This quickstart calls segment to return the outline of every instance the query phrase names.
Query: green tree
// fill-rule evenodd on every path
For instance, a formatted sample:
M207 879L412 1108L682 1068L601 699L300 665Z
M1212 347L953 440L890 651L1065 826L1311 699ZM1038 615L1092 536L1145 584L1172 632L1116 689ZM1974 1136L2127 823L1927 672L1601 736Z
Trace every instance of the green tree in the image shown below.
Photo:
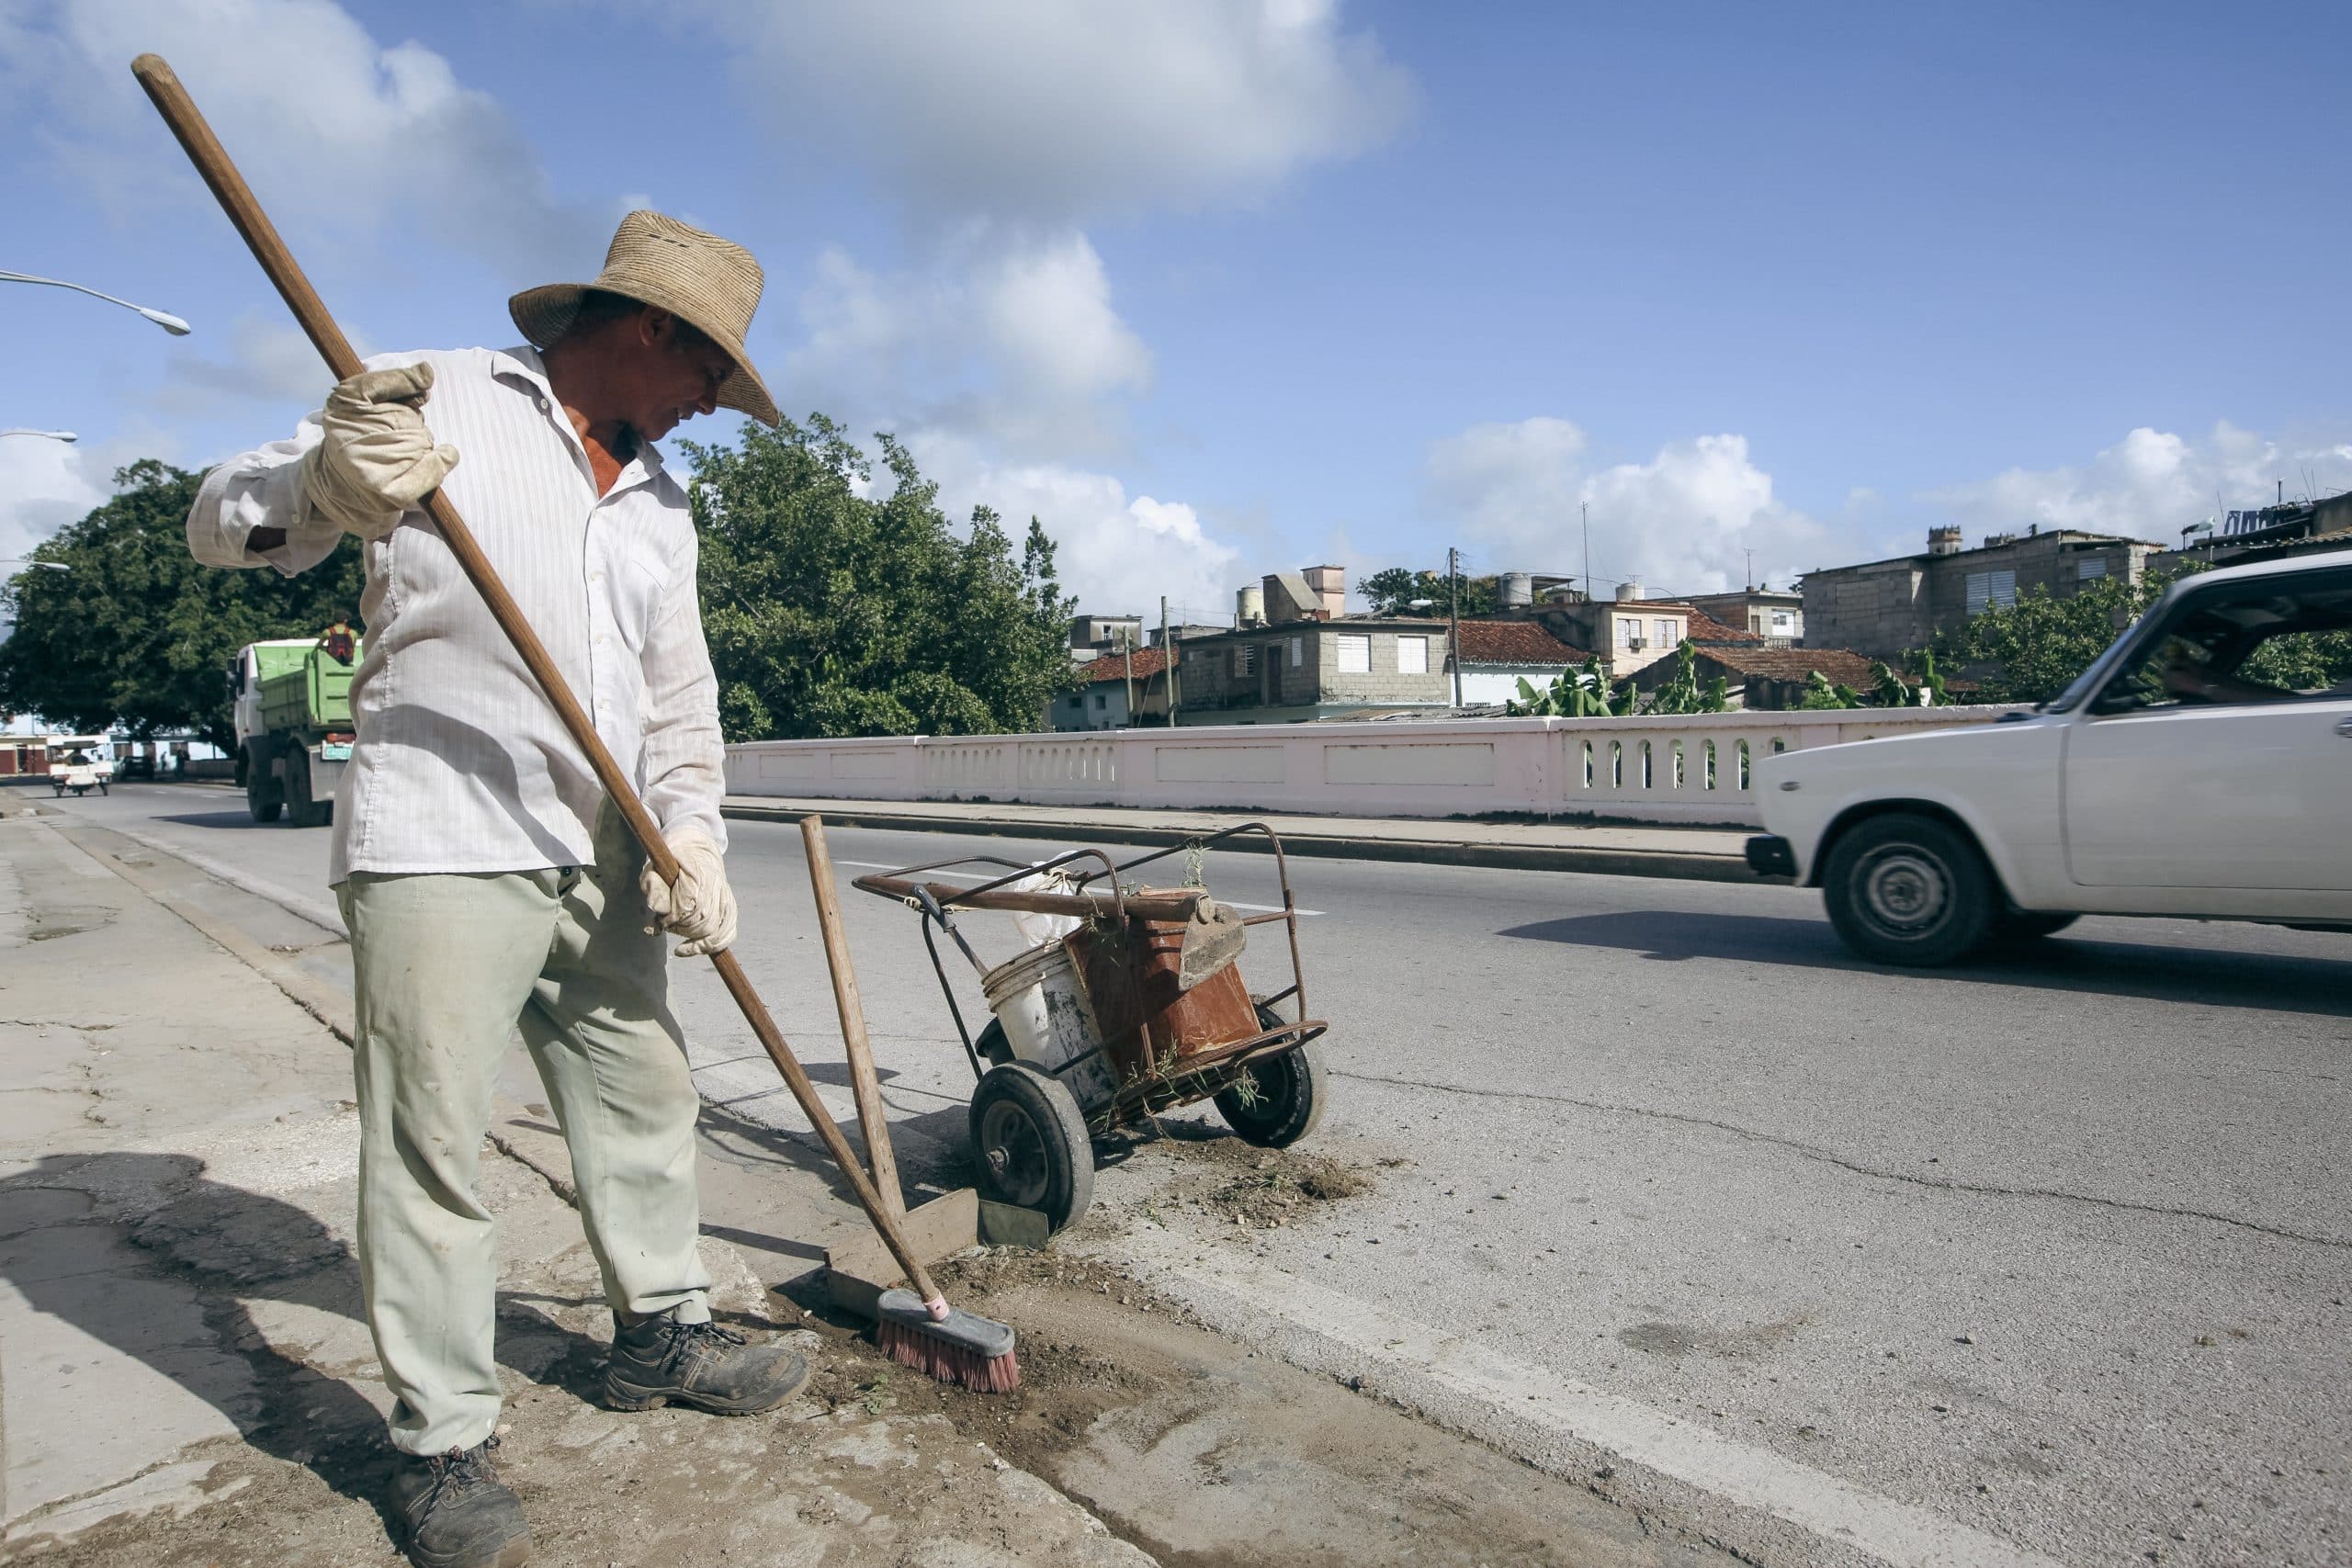
M2053 596L2045 585L2035 585L2009 605L1985 610L1960 627L1939 634L1928 652L1979 681L1979 700L1994 703L2044 702L2065 689L2183 572L2147 572L2135 583L2117 575L2097 579L2065 599Z
M136 739L186 728L227 750L234 740L225 671L232 654L248 641L314 635L339 619L358 626L363 575L358 548L345 548L322 565L290 579L270 570L220 570L195 562L186 542L185 521L202 477L149 458L115 473L116 496L40 547L31 558L64 565L64 573L28 568L9 580L4 592L17 628L0 647L0 705L86 732L122 728Z
M1726 712L1728 705L1726 680L1718 674L1702 687L1696 673L1696 649L1687 637L1679 644L1674 670L1650 695L1640 710L1645 714L1685 715Z
M936 490L894 437L876 437L889 485L877 491L870 460L827 418L747 430L739 446L686 446L697 470L691 495L701 538L700 576L705 626L718 680L722 726L729 740L884 734L973 734L1034 729L1050 698L1076 682L1064 640L1073 602L1060 594L1052 542L1034 518L1018 554L995 513L978 508L960 538L936 506Z
M1518 699L1506 702L1506 714L1511 716L1594 717L1629 715L1634 710L1634 699L1630 683L1613 694L1596 656L1589 657L1582 668L1567 668L1541 690L1522 676L1517 681Z
M1445 572L1391 568L1371 575L1359 587L1374 615L1446 617L1452 613L1453 581ZM1499 603L1498 580L1490 576L1460 578L1460 616L1474 617L1493 614ZM1413 608L1415 600L1430 602L1421 608Z
M1860 693L1853 688L1832 682L1818 670L1808 672L1804 690L1796 706L1801 710L1838 710L1861 707L1865 705Z

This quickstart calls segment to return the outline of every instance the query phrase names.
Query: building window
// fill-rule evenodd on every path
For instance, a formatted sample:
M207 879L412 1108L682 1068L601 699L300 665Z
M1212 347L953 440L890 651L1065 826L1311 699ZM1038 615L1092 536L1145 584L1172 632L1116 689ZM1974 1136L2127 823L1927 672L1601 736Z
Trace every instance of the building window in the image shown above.
M1107 708L1107 694L1102 693L1094 693L1092 696L1092 705L1097 711Z
M1294 636L1289 640L1289 661L1292 668L1299 668L1303 664L1304 646L1304 639L1302 636Z
M1654 637L1653 648L1664 649L1676 645L1679 640L1679 630L1680 623L1674 620L1659 619L1653 622Z
M2085 557L2078 559L2076 565L2077 581L2088 581L2104 578L2108 573L2108 560L2102 557Z
M1988 609L2012 607L2016 598L2016 572L2012 569L1969 573L1966 579L1966 613L1972 616L1983 614Z
M1257 653L1256 645L1237 645L1233 649L1233 673L1238 677L1247 677L1254 674L1256 670Z
M1642 622L1637 618L1619 617L1616 622L1617 634L1616 646L1621 649L1631 649L1642 635Z
M1428 637L1423 636L1401 636L1396 638L1397 671L1401 674L1425 674L1428 671Z
M1370 649L1371 640L1369 635L1352 634L1340 634L1337 637L1337 667L1340 673L1369 674L1371 668Z
M1787 631L1791 625L1791 616L1788 611L1774 611L1771 615L1771 626L1774 631Z

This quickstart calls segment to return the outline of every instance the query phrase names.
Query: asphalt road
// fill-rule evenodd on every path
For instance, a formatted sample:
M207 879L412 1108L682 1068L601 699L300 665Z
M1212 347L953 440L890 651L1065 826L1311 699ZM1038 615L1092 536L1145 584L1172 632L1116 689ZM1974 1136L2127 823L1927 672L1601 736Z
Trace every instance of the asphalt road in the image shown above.
M1294 1286L1301 1321L1341 1300L1523 1379L1530 1391L1600 1390L1627 1421L1657 1417L1707 1438L1723 1472L1792 1518L1885 1501L1964 1532L1917 1558L1965 1562L1984 1536L2065 1562L2338 1563L2352 1560L2352 1169L2344 1152L2352 1070L2352 939L2224 923L2087 920L2023 958L1928 976L1871 970L1840 951L1812 893L1787 888L1322 861L1297 867L1308 983L1340 1089L1316 1146L1379 1173L1374 1192L1295 1224L1238 1237L1156 1213L1159 1250L1224 1258ZM848 892L851 933L905 1163L916 1176L956 1179L968 1077L910 912ZM839 1048L795 829L739 822L730 863L743 906L743 960L821 1079L840 1084ZM321 902L326 832L250 826L234 795L193 787L127 786L74 809ZM707 1097L786 1127L797 1117L714 980L682 967L679 998ZM837 829L843 880L873 865L987 852L1033 859L1046 845ZM1170 1179L1169 1161L1141 1157L1101 1173L1100 1201L1133 1214ZM1221 897L1274 904L1271 864L1235 855L1207 868ZM1257 949L1244 967L1269 989Z

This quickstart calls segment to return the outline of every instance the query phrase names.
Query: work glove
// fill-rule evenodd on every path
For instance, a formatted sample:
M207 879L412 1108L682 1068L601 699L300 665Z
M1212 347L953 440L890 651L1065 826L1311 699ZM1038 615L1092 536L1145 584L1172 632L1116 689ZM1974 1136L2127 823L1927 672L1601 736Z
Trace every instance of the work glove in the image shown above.
M302 475L308 505L319 519L372 542L392 532L404 513L442 483L459 457L454 446L435 446L420 412L434 378L430 363L364 372L341 381L328 396L322 417L325 438L302 457Z
M688 827L668 836L667 842L681 869L675 885L666 883L650 863L640 874L640 887L647 905L663 929L684 939L674 956L692 957L722 951L731 945L737 931L737 906L725 874L722 850L702 829Z

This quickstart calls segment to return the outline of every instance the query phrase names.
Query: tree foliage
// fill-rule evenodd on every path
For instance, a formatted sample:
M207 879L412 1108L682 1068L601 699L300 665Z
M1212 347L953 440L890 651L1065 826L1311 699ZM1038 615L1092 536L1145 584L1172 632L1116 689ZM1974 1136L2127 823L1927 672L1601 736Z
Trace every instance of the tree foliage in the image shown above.
M1370 575L1358 587L1375 615L1421 615L1443 618L1453 614L1453 581L1445 572L1392 568ZM1499 605L1499 588L1496 577L1460 577L1460 615L1466 618L1492 615ZM1415 609L1414 601L1430 601L1427 605Z
M888 489L877 491L872 464L837 426L820 415L775 430L749 427L739 446L686 447L697 467L692 499L701 538L700 576L705 627L719 684L721 723L729 740L891 734L972 734L1034 729L1049 698L1075 682L1065 639L1072 602L1062 597L1055 573L1053 543L1035 518L1018 552L994 513L977 508L966 535L952 530L910 453L888 434L876 437Z
M1808 672L1804 689L1796 705L1797 709L1806 711L1851 709L1867 705L1860 694L1851 687L1832 682L1818 670Z
M136 739L187 728L227 750L235 744L225 671L232 653L249 641L315 635L338 619L358 626L363 571L358 548L345 548L315 569L290 579L270 570L222 570L199 565L188 552L184 525L201 477L148 458L116 472L117 495L35 549L32 559L65 565L64 573L28 567L9 579L5 592L17 628L0 647L0 705L87 733L121 728Z
M1961 626L1939 634L1929 652L1979 681L1979 700L1990 703L2042 703L2066 689L2181 573L2147 572L2136 583L2118 575L2097 579L2064 599L2053 596L2045 585L2034 585L2010 605L1987 609Z
M1597 656L1589 656L1582 667L1566 669L1542 690L1522 677L1518 681L1518 699L1505 703L1510 716L1608 717L1638 714L1679 715L1719 713L1728 710L1727 682L1720 674L1702 684L1696 671L1696 649L1687 638L1679 646L1675 668L1667 679L1644 699L1630 678L1611 688Z

